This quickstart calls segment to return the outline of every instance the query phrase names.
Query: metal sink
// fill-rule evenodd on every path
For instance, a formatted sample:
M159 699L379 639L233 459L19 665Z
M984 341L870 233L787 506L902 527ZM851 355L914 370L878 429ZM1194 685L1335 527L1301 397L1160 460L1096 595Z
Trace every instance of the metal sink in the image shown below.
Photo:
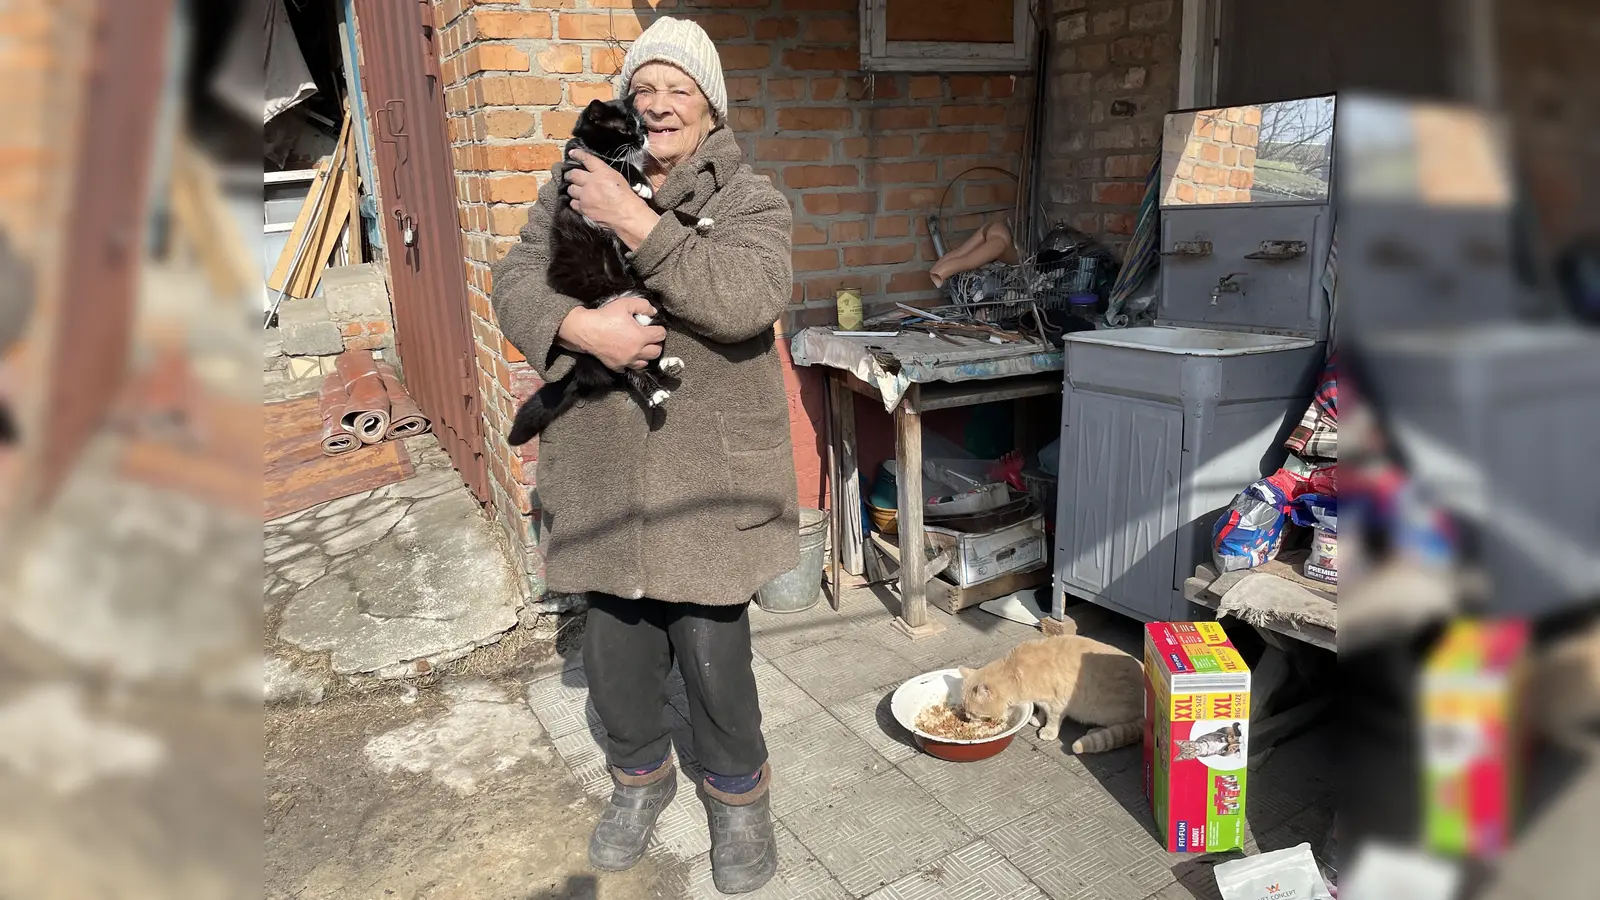
M1317 342L1311 338L1159 325L1132 328L1077 332L1066 336L1069 342L1094 344L1178 355L1215 357L1244 355L1302 349L1314 346Z

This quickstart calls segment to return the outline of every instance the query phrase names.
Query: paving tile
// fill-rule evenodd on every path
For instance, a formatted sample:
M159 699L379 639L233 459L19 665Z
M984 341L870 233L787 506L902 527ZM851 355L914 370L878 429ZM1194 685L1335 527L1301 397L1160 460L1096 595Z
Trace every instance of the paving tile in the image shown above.
M1115 750L1078 756L1071 751L1071 744L1087 732L1090 727L1065 719L1056 740L1048 741L1038 737L1038 727L1030 722L1019 734L1019 738L1041 749L1046 757L1076 775L1102 783L1112 780L1116 776L1130 771L1136 774L1137 791L1142 793L1142 772L1143 768L1142 743L1137 743Z
M658 856L665 856L682 862L710 852L708 816L705 807L697 795L694 777L681 766L675 776L678 780L678 790L671 803L661 812L651 837L650 852Z
M762 728L768 733L792 722L813 716L823 711L822 706L771 663L764 660L753 664L762 715Z
M847 900L851 896L791 832L780 823L774 823L779 853L779 869L773 879L761 889L741 896L752 900ZM683 900L719 900L726 896L716 891L713 882L709 855L703 855L691 861Z
M870 895L866 900L1046 900L1046 895L1028 881L1027 877L985 841L981 840L948 855L921 870L908 875Z
M1050 807L1010 823L987 835L988 840L1054 900L1095 900L1147 896L1175 880L1166 854L1148 832L1130 830L1126 823L1104 814L1116 805L1097 787L1087 786L1075 795L1064 797Z
M773 807L780 816L790 811L808 807L858 783L889 771L893 766L866 743L827 712L819 710L816 714L769 731L765 734L773 771Z
M897 683L925 671L915 663L899 655L892 647L868 634L853 634L833 639L772 659L772 663L813 698L825 706L886 684Z
M874 689L830 705L828 711L887 760L897 764L922 753L911 733L902 728L892 715L890 705L894 684Z
M928 612L929 620L943 625L945 629L937 634L895 647L896 652L918 663L921 672L961 666L979 667L997 659L1021 642L1042 637L1038 629L1005 620L977 609L970 609L957 614L950 614L931 607Z
M551 739L562 760L588 794L599 799L608 799L612 789L609 767L604 749L605 737L603 728L596 722L592 727Z
M955 763L922 754L898 764L901 769L977 834L985 834L1007 823L1059 802L1061 797L1081 793L1083 786L1074 775L1045 759L1037 748L1015 741L1006 750L991 758L970 763Z
M755 651L771 661L837 637L870 633L885 640L909 641L891 626L894 614L871 592L859 590L846 593L840 610L836 612L825 602L801 612L780 614L765 612L752 605L749 615Z
M557 738L582 731L599 721L589 700L587 679L583 669L577 667L543 677L530 683L526 692L528 704L550 737Z
M802 810L783 814L782 821L849 892L856 896L865 895L929 865L958 848L969 845L976 836L900 770L892 771L852 787L850 791Z

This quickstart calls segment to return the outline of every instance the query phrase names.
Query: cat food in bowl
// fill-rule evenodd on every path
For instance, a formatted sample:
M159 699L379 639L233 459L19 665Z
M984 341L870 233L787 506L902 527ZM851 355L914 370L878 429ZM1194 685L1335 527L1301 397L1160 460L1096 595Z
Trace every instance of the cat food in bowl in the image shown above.
M944 669L912 678L897 688L891 699L891 710L897 722L914 736L923 750L936 757L953 761L975 761L993 756L1004 750L1028 720L1030 710L1025 707L1012 708L1005 722L979 719L967 719L961 715L962 677L958 669Z

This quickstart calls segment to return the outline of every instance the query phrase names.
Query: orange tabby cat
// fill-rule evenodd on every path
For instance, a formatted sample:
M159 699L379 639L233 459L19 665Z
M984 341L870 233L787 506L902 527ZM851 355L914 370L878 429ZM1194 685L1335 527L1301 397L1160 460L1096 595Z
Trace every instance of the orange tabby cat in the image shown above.
M1038 733L1042 740L1055 740L1064 716L1086 725L1097 726L1072 744L1073 753L1103 752L1136 742L1142 734L1143 710L1143 666L1137 658L1104 643L1074 634L1026 641L981 669L961 668L964 710L970 715L1003 720L1011 707L1028 703L1036 708L1034 722L1042 725Z

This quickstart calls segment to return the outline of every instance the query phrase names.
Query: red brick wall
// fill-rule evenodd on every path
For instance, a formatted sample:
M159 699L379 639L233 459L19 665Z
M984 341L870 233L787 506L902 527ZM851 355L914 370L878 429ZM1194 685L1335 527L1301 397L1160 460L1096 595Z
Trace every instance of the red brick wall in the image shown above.
M1042 198L1051 220L1063 220L1120 250L1134 230L1146 176L1160 148L1163 118L1177 103L1181 0L1050 0L1049 18L1052 31Z
M977 165L1017 172L1030 89L1029 79L1000 75L879 75L869 78L859 71L858 0L526 0L490 3L479 0L434 0L477 340L495 501L536 574L531 498L536 447L512 455L502 440L517 401L537 384L525 362L498 332L488 301L491 265L513 242L580 109L594 98L609 99L624 47L659 14L696 19L711 34L721 52L730 100L729 118L750 163L786 192L795 210L793 300L781 330L834 321L833 291L846 286L860 289L869 308L893 301L936 298L925 269L936 259L924 223L953 179ZM789 367L786 377L802 504L822 503L821 392L816 374ZM985 218L974 210L1011 207L1016 188L1006 175L980 169L949 190L943 226L947 242L959 242Z

